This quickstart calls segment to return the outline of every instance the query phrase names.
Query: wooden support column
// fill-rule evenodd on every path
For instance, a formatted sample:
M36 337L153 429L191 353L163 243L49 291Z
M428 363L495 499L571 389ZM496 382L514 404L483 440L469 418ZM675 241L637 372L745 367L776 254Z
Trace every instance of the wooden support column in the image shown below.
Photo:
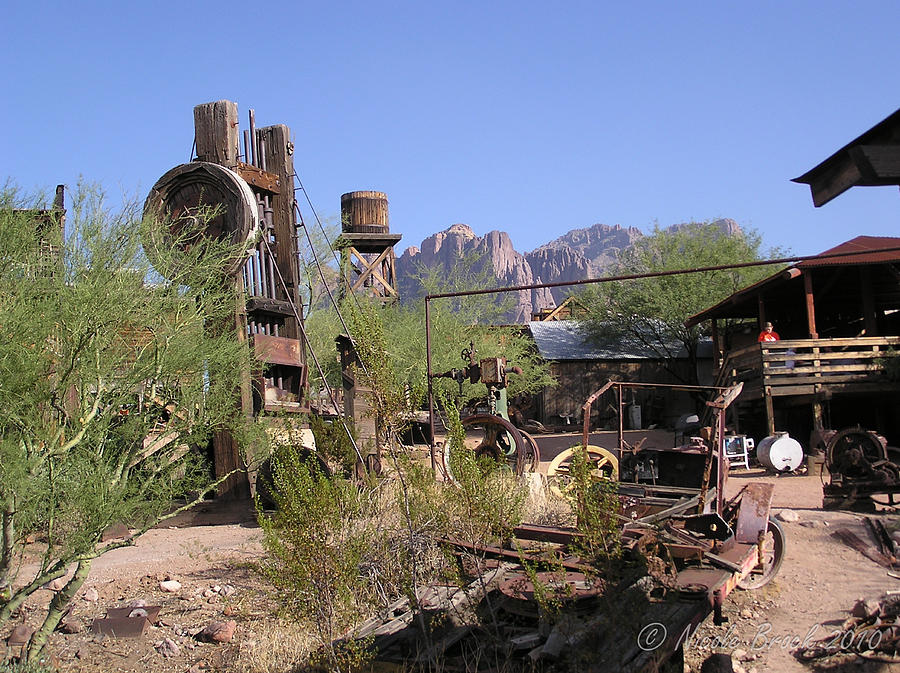
M716 371L718 371L722 364L722 348L719 339L720 335L719 334L717 321L714 317L711 322L711 334L713 351L713 355Z
M805 302L807 318L809 338L814 339L819 338L816 328L815 313L815 304L810 271L803 271L804 282Z
M239 150L239 139L236 103L229 101L219 101L199 105L194 108L196 153L200 160L219 164L231 169L237 165ZM213 434L213 453L215 477L220 478L235 470L243 470L244 462L239 446L229 431L220 431ZM242 273L238 272L233 279L236 298L234 320L231 324L225 325L221 329L234 331L236 340L246 341L246 313ZM219 485L218 496L227 499L244 499L250 497L250 486L246 471L238 471ZM242 372L235 390L235 402L247 416L252 415L253 411L249 372Z
M762 294L757 296L758 306L758 317L759 323L758 327L760 330L764 327L767 320L764 300L763 299Z
M237 165L239 153L239 136L237 104L231 101L222 100L195 106L194 111L196 156L199 160L218 164L233 170Z
M865 335L870 337L879 336L877 317L872 290L871 271L871 267L863 265L859 268L860 273L861 289L861 303L863 310L863 314Z
M258 145L262 148L266 171L278 177L278 193L271 196L275 242L274 250L276 258L276 263L288 289L287 295L281 282L277 282L277 295L279 299L292 301L297 308L299 314L302 310L299 294L299 264L295 252L297 248L293 242L296 235L295 229L293 179L294 174L293 157L293 145L290 139L290 132L287 126L280 124L262 128L257 131ZM285 318L283 336L297 339L301 337L297 322L293 315Z

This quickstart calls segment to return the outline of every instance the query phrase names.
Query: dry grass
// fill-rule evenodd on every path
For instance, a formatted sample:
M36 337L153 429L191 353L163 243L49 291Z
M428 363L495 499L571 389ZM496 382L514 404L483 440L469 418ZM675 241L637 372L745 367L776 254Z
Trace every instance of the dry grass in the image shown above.
M314 638L295 623L274 617L242 622L241 626L245 636L241 641L234 660L228 668L239 673L290 673L302 667L308 660L316 645Z

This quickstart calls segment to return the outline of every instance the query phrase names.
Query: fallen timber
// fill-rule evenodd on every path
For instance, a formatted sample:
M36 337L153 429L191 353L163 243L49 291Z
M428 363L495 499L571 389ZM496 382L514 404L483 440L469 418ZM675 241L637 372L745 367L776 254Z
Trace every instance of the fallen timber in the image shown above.
M346 640L368 639L382 670L431 669L477 671L527 669L642 672L682 670L684 650L698 627L711 613L718 624L724 622L723 607L728 594L736 588L759 588L776 575L785 543L780 527L768 517L774 487L770 484L750 484L728 503L722 494L728 464L724 456L724 410L737 393L728 388L709 404L719 412L718 427L708 444L696 441L671 451L698 476L697 484L666 483L665 475L653 474L652 483L642 483L637 475L632 483L616 483L620 504L622 561L598 567L582 554L585 534L571 528L525 524L514 529L510 538L492 545L448 538L439 541L456 560L462 580L454 584L419 588L413 602L401 601L384 614L347 633ZM609 451L596 452L595 474L609 474ZM557 484L563 492L567 487L564 479ZM639 447L630 455L641 457Z

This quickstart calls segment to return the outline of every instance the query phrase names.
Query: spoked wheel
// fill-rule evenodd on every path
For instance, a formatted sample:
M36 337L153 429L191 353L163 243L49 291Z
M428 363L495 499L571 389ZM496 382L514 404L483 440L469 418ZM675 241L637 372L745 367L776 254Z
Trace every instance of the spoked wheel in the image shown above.
M474 451L476 455L489 457L501 464L509 466L520 477L533 459L529 455L536 456L539 462L536 442L532 450L529 442L517 428L500 416L489 414L477 414L464 418L461 422L468 434L470 430L481 431L481 437ZM450 442L445 445L444 463L450 478L454 479L450 465Z
M761 588L770 582L776 575L783 560L785 548L785 538L783 530L775 518L769 517L768 527L763 546L763 555L762 562L746 577L738 582L737 586L742 589L749 590Z
M526 444L524 462L524 472L537 472L541 461L539 447L534 437L525 431L519 430L525 440Z
M574 456L582 447L572 447L562 452L553 459L548 468L547 477L550 490L556 497L564 498L568 497L574 487L573 478L571 474L571 465ZM604 448L588 444L587 451L593 480L598 481L605 480L618 481L618 460L614 454Z

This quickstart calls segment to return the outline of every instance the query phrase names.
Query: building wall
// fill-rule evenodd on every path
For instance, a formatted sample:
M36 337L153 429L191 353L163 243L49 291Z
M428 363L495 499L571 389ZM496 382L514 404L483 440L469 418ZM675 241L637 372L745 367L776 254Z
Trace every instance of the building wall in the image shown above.
M630 382L675 384L682 383L659 362L647 360L631 361L559 361L551 363L551 372L558 382L556 386L547 388L538 395L535 404L541 423L553 426L565 424L564 416L573 417L573 423L583 423L581 408L587 398L611 379ZM656 389L646 390L626 391L625 404L637 403L642 407L642 427L654 424L670 428L681 414L695 411L690 394ZM593 405L591 423L593 428L616 427L617 410L614 394L609 392ZM687 371L689 364L679 362L677 366Z

